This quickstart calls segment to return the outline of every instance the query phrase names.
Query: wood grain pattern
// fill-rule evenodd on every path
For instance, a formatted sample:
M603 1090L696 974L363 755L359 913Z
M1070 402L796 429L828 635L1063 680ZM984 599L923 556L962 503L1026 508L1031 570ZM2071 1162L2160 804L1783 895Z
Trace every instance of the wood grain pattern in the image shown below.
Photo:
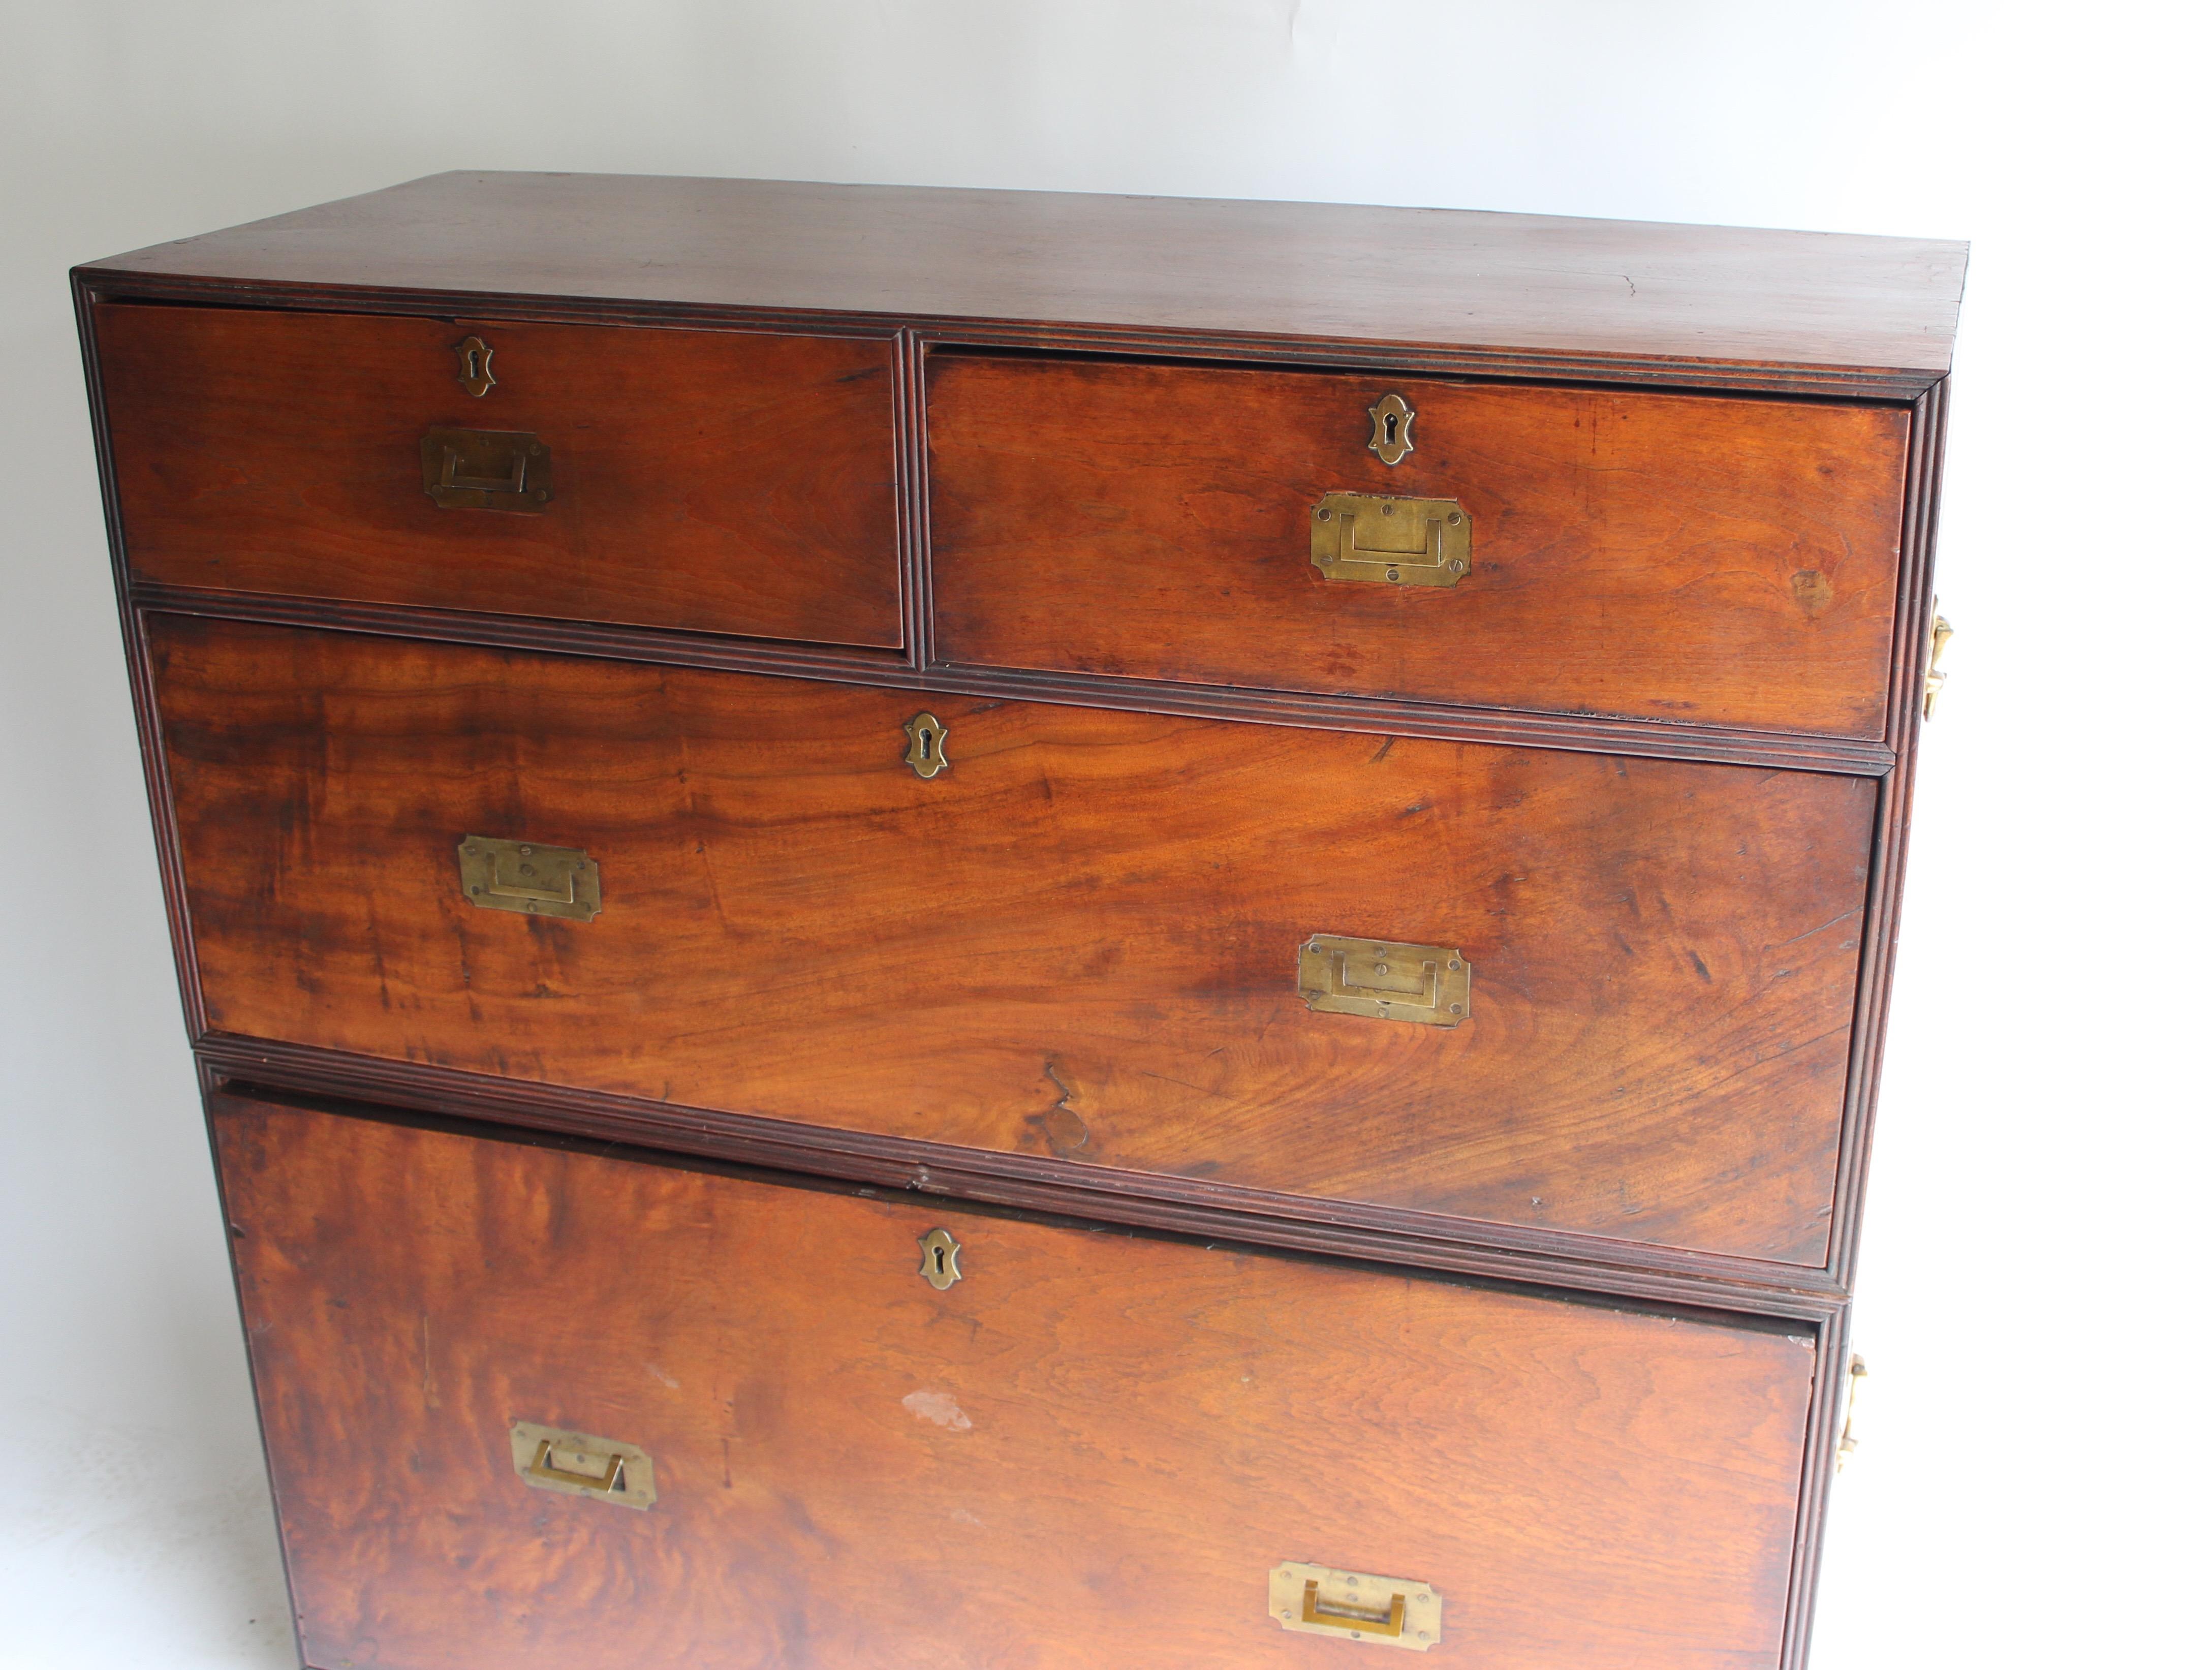
M1967 251L1955 242L1425 210L738 180L473 172L448 173L80 268L88 282L182 276L216 281L233 296L301 285L369 296L410 291L896 317L913 321L1026 322L1309 342L1460 346L1582 358L1901 373L1921 388L1948 370Z
M1427 1580L1446 1596L1442 1661L1514 1670L1749 1670L1777 1662L1815 1353L1804 1334L1628 1312L1384 1272L793 1188L219 1098L212 1110L243 1307L307 1662L366 1670L599 1670L641 1663L961 1670L988 1667L1330 1667L1354 1649L1279 1631L1264 1608L1267 1571L1286 1558ZM526 1488L511 1470L506 1431L519 1418L637 1443L653 1456L660 1500L644 1513ZM963 1242L963 1281L939 1295L916 1276L918 1236L942 1224Z
M1506 1665L1800 1665L1803 1658L1909 817L1945 389L1962 245L1393 210L708 181L458 173L79 269L72 276L173 936L240 1231L241 1284L312 1661L325 1668L675 1662L932 1666L1333 1662L1346 1648L1281 1635L1256 1614L1267 1562L1454 1563L1452 1655ZM1253 558L1192 611L1187 524L1257 544L1285 462L1334 487L1413 492L1448 440L1516 563L1448 634L1367 602L1320 616ZM403 442L403 513L311 446L330 366L305 342L334 314L361 343L434 331L437 423L574 430L559 458L594 464L586 525L449 543ZM1477 1020L1449 1035L1309 1014L1289 991L1289 942L1316 927L1460 943L1477 956ZM219 1078L758 1163L981 1203L977 1216L240 1104ZM610 913L586 927L458 908L450 847L470 829L580 841L608 866ZM685 1488L644 1516L521 1491L500 1445L515 1417L646 1438ZM1385 472L1318 395L1413 387L1425 416L1413 462ZM953 721L955 771L922 786L896 766L897 722L925 705ZM910 1276L915 1233L944 1220L971 1242L970 1279L940 1299ZM1705 1308L1674 1320L1449 1285L1452 1274ZM1222 1252L989 1216L991 1204L1279 1249ZM475 329L502 350L491 402L458 397L445 344ZM727 513L732 458L774 465L772 528ZM929 400L931 376L981 379L1004 374L964 429ZM188 364L123 341L130 321L214 333ZM933 645L928 535L975 534L940 564L953 642ZM931 425L985 497L927 496ZM1186 523L1118 527L1108 513L1181 495ZM393 429L385 373L337 416ZM1020 520L1073 487L1075 507L1024 553ZM1130 386L1107 426L1062 377ZM952 1398L966 1429L915 1415L911 1390Z
M94 309L129 561L135 574L171 584L872 647L903 643L894 498L893 344L887 339L531 325L114 304ZM533 433L551 448L555 498L541 515L438 507L423 491L419 443L439 426ZM477 399L459 386L453 344L476 331L491 343L497 386Z
M1320 733L965 698L934 705L951 729L951 771L924 783L900 762L911 695L165 617L151 639L204 1004L216 1030L867 1132L1804 1265L1825 1262L1875 788L1867 780ZM1471 1021L1451 1030L1310 1013L1293 988L1297 943L1315 931L1461 947L1476 971ZM458 893L453 848L468 833L583 847L601 864L606 914L580 925L471 909Z
M928 425L937 655L951 662L1881 738L1886 718L1909 413L1894 408L1170 367L939 355L930 362ZM1327 580L1310 561L1310 516L1323 494L1346 491L1458 500L1474 524L1472 570L1454 587L1403 588ZM1414 453L1392 468L1368 451L1370 405L1395 390L1416 407Z

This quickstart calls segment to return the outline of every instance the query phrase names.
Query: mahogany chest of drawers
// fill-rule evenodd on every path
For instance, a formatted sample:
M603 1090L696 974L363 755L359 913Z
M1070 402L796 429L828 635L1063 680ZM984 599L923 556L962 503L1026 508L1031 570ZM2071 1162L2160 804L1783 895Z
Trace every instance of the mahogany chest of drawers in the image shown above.
M88 266L75 274L127 643L189 1029L200 1064L304 1661L319 1670L601 1670L601 1667L1308 1667L1393 1647L1486 1667L1790 1666L1802 1660L1844 1361L1852 1262L1933 619L1928 583L1948 358L1965 252L1950 244L1407 210L598 177L453 174Z

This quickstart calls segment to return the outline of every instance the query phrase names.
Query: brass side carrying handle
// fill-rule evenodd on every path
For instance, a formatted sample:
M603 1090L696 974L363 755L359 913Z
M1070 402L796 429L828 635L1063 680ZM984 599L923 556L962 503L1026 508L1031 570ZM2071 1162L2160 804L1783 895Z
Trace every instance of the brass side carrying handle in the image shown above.
M510 1425L511 1453L515 1472L526 1485L556 1492L587 1496L639 1509L649 1508L657 1498L651 1458L635 1445L517 1420Z
M1836 1470L1840 1473L1850 1455L1856 1452L1859 1442L1855 1429L1862 1385L1869 1370L1863 1357L1854 1352L1849 1361L1846 1379L1846 1391L1842 1426L1836 1445Z
M1939 669L1939 664L1950 641L1954 635L1954 629L1942 615L1931 610L1928 665L1923 695L1923 720L1932 720L1937 701L1948 676Z
M424 490L441 508L480 508L526 513L542 513L552 498L552 461L550 449L535 434L434 428L428 431L420 445Z
M1442 1597L1432 1586L1417 1581L1356 1573L1287 1561L1276 1567L1269 1577L1269 1609L1279 1625L1286 1631L1334 1636L1340 1638L1425 1652L1441 1639Z

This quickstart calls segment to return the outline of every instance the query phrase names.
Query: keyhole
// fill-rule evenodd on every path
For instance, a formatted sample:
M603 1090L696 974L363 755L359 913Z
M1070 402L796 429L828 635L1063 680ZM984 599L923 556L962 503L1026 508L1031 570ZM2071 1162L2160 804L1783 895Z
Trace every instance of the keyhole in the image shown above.
M479 355L476 350L471 349L467 352L465 359L465 376L470 381L478 380L482 375Z
M945 1273L946 1260L945 1250L940 1246L933 1249L933 1254L937 1272L941 1276Z
M1386 415L1384 421L1384 438L1386 445L1395 445L1397 436L1399 420L1395 414Z
M933 738L928 733L925 732L919 738L920 751L925 761L930 757L933 744ZM940 1252L940 1263L942 1255Z

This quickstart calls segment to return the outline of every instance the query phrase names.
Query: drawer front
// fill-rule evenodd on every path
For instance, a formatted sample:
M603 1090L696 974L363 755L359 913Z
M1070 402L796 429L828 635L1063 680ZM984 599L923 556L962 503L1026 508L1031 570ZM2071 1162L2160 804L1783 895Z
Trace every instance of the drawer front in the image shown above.
M226 1207L306 1661L366 1670L598 1670L644 1664L938 1667L1326 1666L1372 1657L1348 1636L1286 1631L1270 1605L1269 1575L1289 1561L1392 1579L1398 1592L1442 1597L1432 1660L1515 1670L1737 1670L1778 1662L1814 1361L1809 1339L1350 1267L940 1210L217 1098L215 1121ZM931 1230L957 1242L960 1279L939 1290L918 1268Z
M156 680L204 1003L216 1030L887 1135L1806 1264L1825 1258L1875 790L1867 780L1299 730L652 667L270 627L156 617ZM909 723L925 707L950 728L935 776L908 766ZM590 898L537 912L528 890L581 862ZM462 855L464 837L551 848L534 884L512 847ZM1398 944L1410 981L1348 955Z
M1909 419L1897 408L1233 370L940 355L928 372L933 562L939 653L951 661L1875 738L1884 733ZM1394 392L1410 408L1413 450L1391 466L1372 409ZM1347 516L1345 495L1374 501ZM1376 553L1405 550L1402 568Z
M134 573L167 584L872 647L902 643L895 521L892 349L885 340L106 304L94 316L126 544Z

